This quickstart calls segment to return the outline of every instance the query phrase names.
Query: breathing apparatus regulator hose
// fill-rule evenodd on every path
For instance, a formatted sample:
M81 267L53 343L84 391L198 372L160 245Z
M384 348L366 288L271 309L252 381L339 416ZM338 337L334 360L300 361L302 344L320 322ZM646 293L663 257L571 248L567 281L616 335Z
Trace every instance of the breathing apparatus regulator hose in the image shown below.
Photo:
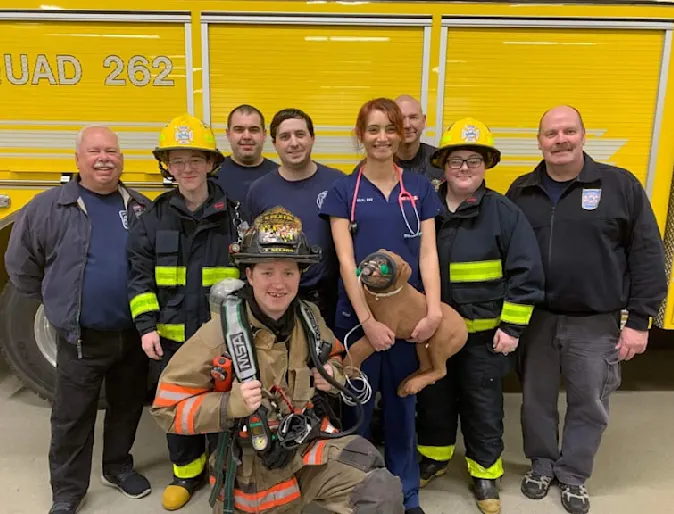
M309 346L311 360L321 376L331 385L341 393L351 398L357 409L357 421L355 425L346 431L331 433L320 431L320 439L335 439L355 434L364 421L364 411L362 403L360 399L354 392L338 383L333 377L329 375L319 357L315 345L311 344Z

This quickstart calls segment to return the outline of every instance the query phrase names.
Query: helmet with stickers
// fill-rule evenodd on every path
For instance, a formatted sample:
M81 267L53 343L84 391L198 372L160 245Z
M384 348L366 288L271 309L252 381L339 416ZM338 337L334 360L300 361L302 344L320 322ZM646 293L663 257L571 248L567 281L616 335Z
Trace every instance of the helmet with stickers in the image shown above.
M188 114L184 114L173 119L160 131L159 144L153 151L153 155L160 162L160 169L165 177L170 178L168 171L162 164L168 164L168 153L172 150L195 150L208 153L214 161L214 165L210 173L215 173L225 157L217 148L216 139L211 128L199 119Z
M442 170L450 153L455 150L468 149L474 149L484 156L486 169L492 168L497 165L501 157L501 152L494 147L494 138L489 128L483 123L473 118L464 118L453 123L443 135L438 149L432 155L430 161L432 165Z
M242 266L257 263L272 259L291 259L299 263L301 268L306 268L320 261L321 249L317 247L311 247L302 231L302 223L300 219L285 208L277 206L262 213L254 220L253 224L246 232L241 243L235 243L230 246L230 252L235 265Z

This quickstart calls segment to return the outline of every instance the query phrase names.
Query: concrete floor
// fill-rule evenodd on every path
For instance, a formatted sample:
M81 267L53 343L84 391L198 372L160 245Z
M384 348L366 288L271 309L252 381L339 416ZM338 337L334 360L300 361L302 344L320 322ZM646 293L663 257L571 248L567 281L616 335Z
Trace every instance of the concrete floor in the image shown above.
M674 351L651 356L654 363L650 372L636 371L639 366L628 363L624 389L630 388L642 391L621 390L612 397L612 420L596 462L595 475L588 484L592 499L592 513L637 514L649 512L674 513L674 475L671 470L674 459L674 376L671 371L674 360ZM3 494L0 500L0 514L45 514L51 505L47 458L49 439L49 405L23 388L0 359L0 482ZM96 444L91 486L82 513L118 514L131 512L140 514L165 512L160 505L161 492L171 475L166 456L164 435L146 412L141 422L134 451L137 468L149 477L155 492L141 500L131 500L100 484L100 462L102 415L98 418ZM559 493L556 488L542 501L526 500L519 491L519 479L528 467L522 451L519 421L520 394L515 392L506 394L505 475L502 484L503 513L552 514L565 512L559 503ZM471 496L464 461L456 456L450 473L429 485L421 494L421 503L428 514L449 514L478 513ZM203 489L182 512L188 514L209 512L207 492ZM651 391L655 388L649 378L662 377L665 372L668 378L665 383L656 381L659 391ZM656 365L663 373L652 372Z

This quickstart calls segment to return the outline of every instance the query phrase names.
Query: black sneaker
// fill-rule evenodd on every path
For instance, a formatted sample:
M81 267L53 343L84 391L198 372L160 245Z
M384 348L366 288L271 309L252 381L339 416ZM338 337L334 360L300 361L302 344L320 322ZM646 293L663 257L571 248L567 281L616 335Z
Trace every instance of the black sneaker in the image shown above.
M420 487L424 487L434 478L444 475L447 471L449 460L445 461L438 461L427 457L423 457L419 463L420 477Z
M81 509L84 504L84 499L78 501L57 501L53 503L51 508L48 514L75 514Z
M530 471L526 473L521 482L521 491L528 499L542 499L546 496L553 481L553 477L538 474L530 470Z
M590 509L590 502L589 495L585 486L583 485L572 485L560 483L561 497L561 502L564 508L571 514L586 514Z
M118 489L123 494L129 498L136 499L142 498L151 493L151 486L149 482L144 476L139 474L134 469L114 475L108 474L104 474L101 478L104 485Z

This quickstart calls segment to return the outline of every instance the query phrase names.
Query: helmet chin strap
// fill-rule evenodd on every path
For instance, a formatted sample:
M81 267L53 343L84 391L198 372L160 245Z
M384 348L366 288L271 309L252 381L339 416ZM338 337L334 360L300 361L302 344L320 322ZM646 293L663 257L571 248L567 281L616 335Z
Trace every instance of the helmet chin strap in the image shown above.
M163 162L159 160L158 162L158 166L161 174L164 178L170 180L170 181L175 182L175 178L171 175L167 167L164 166Z

